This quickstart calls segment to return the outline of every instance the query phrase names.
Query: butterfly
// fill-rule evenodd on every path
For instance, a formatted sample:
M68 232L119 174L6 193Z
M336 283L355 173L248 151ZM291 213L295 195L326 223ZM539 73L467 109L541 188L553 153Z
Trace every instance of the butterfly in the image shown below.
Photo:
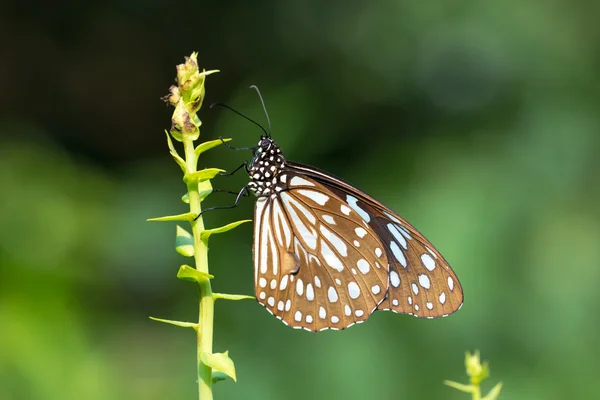
M254 148L254 155L246 170L251 178L247 187L256 197L254 216L254 242L253 246L255 294L259 303L285 324L294 328L311 331L340 330L365 321L374 311L387 310L425 318L444 317L457 311L463 305L463 292L458 278L445 259L423 235L396 213L369 195L345 181L316 168L288 161L269 133L265 133Z

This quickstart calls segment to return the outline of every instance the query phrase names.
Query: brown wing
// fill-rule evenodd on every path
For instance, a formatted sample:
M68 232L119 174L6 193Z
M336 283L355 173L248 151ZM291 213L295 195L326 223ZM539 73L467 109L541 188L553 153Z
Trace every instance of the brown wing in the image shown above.
M461 308L463 301L463 292L458 278L448 263L429 241L415 228L383 204L343 180L313 168L293 163L291 167L293 171L304 174L324 185L344 200L375 232L386 252L389 263L389 292L384 301L378 306L378 310L390 310L426 318L445 317Z
M384 299L389 286L388 256L372 227L332 191L325 186L308 178L289 174L283 180L288 186L276 194L258 199L255 208L254 254L255 274L255 292L259 303L287 325L312 331L328 329L342 329L366 320Z

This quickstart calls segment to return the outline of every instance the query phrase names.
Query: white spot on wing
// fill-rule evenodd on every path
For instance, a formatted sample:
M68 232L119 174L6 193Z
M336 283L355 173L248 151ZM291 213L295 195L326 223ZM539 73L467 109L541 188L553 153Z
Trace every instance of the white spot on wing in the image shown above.
M346 316L350 316L352 312L351 311L351 307L350 309L349 305L345 305L344 308L344 312Z
M319 277L315 275L314 278L315 285L318 289L319 288L321 287L321 283Z
M430 280L428 276L424 274L422 274L418 276L419 283L422 287L426 289L430 289Z
M348 284L348 288L349 296L353 299L357 299L360 295L360 289L356 282L351 282Z
M401 221L393 215L387 212L384 212L385 215L392 220L397 223L401 223Z
M375 285L371 287L371 289L372 293L376 295L380 293L380 289L381 290L379 285Z
M357 262L357 266L359 270L362 274L366 274L368 273L370 269L370 265L366 260L362 259L361 259Z
M321 253L327 264L331 267L340 272L343 270L343 264L331 249L326 243L325 241L321 240Z
M299 278L296 284L296 291L299 296L302 296L304 291L304 288L302 279Z
M321 306L319 309L319 316L321 319L325 319L326 317L326 312L325 308Z
M432 271L436 268L436 265L434 259L428 254L422 254L421 256L421 260L423 264L427 270Z
M411 285L413 293L418 296L419 290L418 286L414 283L411 284Z
M407 262L405 257L402 251L395 241L390 242L390 249L391 249L394 256L399 263L405 268L407 268Z
M426 302L426 307L430 310L434 309L433 308L433 303L429 302Z
M437 259L437 256L429 247L425 246L427 251L435 258Z
M446 300L446 296L445 292L442 292L439 297L439 300L440 304L444 304Z
M351 211L351 209L345 205L343 203L340 208L342 213L346 215L349 215Z
M326 203L329 199L329 197L319 192L314 191L310 190L298 190L298 194L299 193L308 198L309 198L314 201L320 205L325 205Z
M331 242L340 255L347 256L347 247L340 237L330 231L321 224L320 229L323 236L330 242Z
M406 240L400 232L396 227L395 225L390 223L391 224L387 224L388 229L390 232L398 242L405 249L407 249L407 244Z
M294 176L291 180L290 182L290 186L316 186L311 182L298 176Z
M393 287L398 287L400 284L400 278L397 272L395 271L391 271L390 274L390 283L391 283Z
M294 317L295 321L300 322L301 322L302 318L302 313L300 311L296 311L296 314L295 312Z
M308 323L312 323L313 321L313 319L311 315L306 315L305 321Z
M288 275L284 275L280 283L279 290L283 290L287 288L288 279Z
M355 232L359 238L363 238L367 233L367 231L361 227L357 227L359 228L355 228Z
M331 322L333 323L337 323L339 322L339 318L336 316L332 316L331 318Z
M259 280L259 286L264 288L265 286L266 288L267 283L265 278L263 277L262 276Z
M355 315L358 317L360 317L364 315L364 311L359 309L357 310L355 310Z
M323 215L322 217L325 222L331 225L335 225L336 224L334 218L332 216L328 215Z
M316 249L317 245L317 241L316 232L314 229L309 230L300 218L296 212L292 204L302 211L308 219L309 214L313 219L312 223L315 223L315 218L312 214L296 201L284 192L282 192L281 197L288 212L288 213L297 229L298 232L304 241L310 249ZM269 224L267 224L267 229L264 231L268 230Z
M346 198L348 205L358 213L365 222L369 223L370 221L370 217L368 213L361 208L357 205L358 200L354 197L350 195L347 195Z
M449 276L447 280L448 286L449 287L452 292L454 288L454 283L452 277Z
M337 292L336 291L334 287L329 287L328 292L328 298L331 303L333 303L337 302L338 298Z
M308 283L306 286L306 296L307 300L312 301L314 300L314 292L313 287L311 283Z

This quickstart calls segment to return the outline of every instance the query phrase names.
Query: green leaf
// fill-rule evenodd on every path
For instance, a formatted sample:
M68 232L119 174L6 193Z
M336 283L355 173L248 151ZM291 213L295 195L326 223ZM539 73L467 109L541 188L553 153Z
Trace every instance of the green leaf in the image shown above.
M181 199L183 203L189 204L190 200L189 202L189 193L185 193L182 197Z
M213 279L214 277L213 275L200 271L191 267L187 265L181 265L176 277L182 280L197 282L199 283L209 279Z
M186 164L184 160L180 157L173 145L170 134L165 130L166 135L167 137L168 145L170 152L170 153L174 159L183 171L185 172L186 168Z
M231 300L235 301L238 300L251 299L255 299L255 297L254 296L244 295L224 294L220 293L213 293L213 299L215 300L220 299Z
M192 328L197 331L198 329L198 324L194 323L178 321L162 319L153 317L149 317L150 319L155 321L164 323L180 327L188 328Z
M198 182L202 182L214 178L217 174L221 172L225 172L224 170L216 168L207 168L205 169L188 174L184 174L184 182L189 183Z
M228 142L232 140L233 139L227 138L225 138L221 140L221 139L209 141L199 144L195 149L195 154L196 158L198 158L200 154L222 144L224 142Z
M147 219L148 222L154 222L175 221L192 221L196 218L196 214L189 212L188 213L176 215L166 216L154 218Z
M225 380L229 379L229 377L225 374L223 372L217 371L213 371L212 374L212 382L214 383Z
M501 381L500 383L499 383L495 386L490 391L482 400L497 400L503 385Z
M177 225L176 236L176 251L184 256L190 257L194 257L194 239L192 235L184 229L181 226Z
M212 193L213 189L211 182L208 180L201 182L198 185L199 200L202 201Z
M242 224L247 222L251 222L251 220L241 220L239 221L233 222L224 226L217 228L205 230L201 232L201 239L206 245L208 242L208 238L213 234L217 234L226 232L233 229Z
M201 362L217 371L223 372L226 375L230 377L236 382L236 375L234 363L228 355L228 351L222 353L215 353L211 354L207 353L201 353L200 358Z
M468 393L472 393L474 389L473 385L467 385L459 383L453 381L445 380L444 383L446 385L454 388L460 391L462 391Z

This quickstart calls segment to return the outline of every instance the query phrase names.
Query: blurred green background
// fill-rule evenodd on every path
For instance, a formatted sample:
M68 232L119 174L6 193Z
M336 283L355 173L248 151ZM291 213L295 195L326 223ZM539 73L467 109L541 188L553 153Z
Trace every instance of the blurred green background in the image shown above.
M265 119L251 84L260 86L273 123L273 135L289 159L319 167L347 179L389 205L424 232L452 264L464 286L466 305L450 318L431 321L378 312L368 322L341 332L308 333L287 328L253 301L216 303L215 351L229 350L237 366L238 383L222 382L215 387L215 399L465 399L469 397L442 385L442 379L465 381L463 359L465 350L479 349L491 364L492 382L505 381L501 399L599 399L600 352L597 342L600 319L600 160L600 46L599 3L581 0L472 2L467 0L351 2L287 1L108 1L100 2L12 2L0 8L0 399L197 399L194 332L149 321L148 316L185 320L197 318L197 290L174 276L184 259L174 251L175 224L147 224L145 218L186 211L180 171L168 154L163 129L169 127L171 110L160 100L175 77L175 65L196 49L201 67L223 71L207 79L207 103L221 100L261 122ZM253 293L252 228L249 224L212 240L210 263L217 292ZM203 140L227 135L236 146L254 145L261 131L226 109L201 110ZM203 156L201 165L231 170L252 154L219 148ZM246 198L238 209L207 214L209 227L252 216L253 202ZM216 188L237 190L248 180L242 174L213 181ZM230 204L232 196L214 193L204 206Z

